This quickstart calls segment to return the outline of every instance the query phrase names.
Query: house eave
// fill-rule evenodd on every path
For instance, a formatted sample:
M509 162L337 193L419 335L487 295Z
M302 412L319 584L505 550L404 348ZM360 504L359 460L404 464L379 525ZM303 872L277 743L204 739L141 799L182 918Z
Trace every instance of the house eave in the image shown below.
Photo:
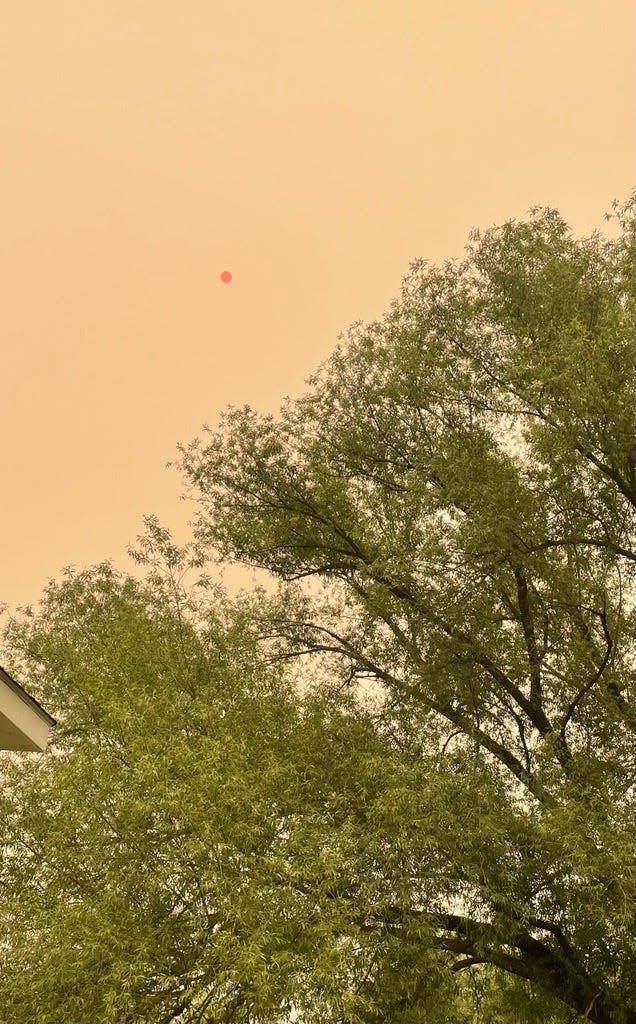
M25 751L41 752L45 750L52 730L57 723L34 698L4 670L0 667L0 750Z

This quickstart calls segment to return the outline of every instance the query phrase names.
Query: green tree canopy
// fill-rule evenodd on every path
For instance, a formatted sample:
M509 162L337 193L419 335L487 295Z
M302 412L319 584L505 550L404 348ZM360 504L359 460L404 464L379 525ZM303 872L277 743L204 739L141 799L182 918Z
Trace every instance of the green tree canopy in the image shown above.
M293 649L337 652L350 671L377 679L386 698L386 728L397 744L416 729L424 758L444 749L445 772L424 781L426 814L420 823L434 852L420 864L408 898L376 927L398 930L424 917L444 947L457 955L454 970L482 962L524 979L595 1021L634 1019L633 858L632 829L635 711L630 689L634 663L633 623L634 509L636 502L634 427L634 203L619 210L620 236L575 239L556 210L535 209L530 219L473 235L465 260L434 269L415 263L400 296L381 322L355 325L300 400L287 403L278 419L245 409L229 411L223 429L183 450L183 467L202 498L199 535L227 557L263 567L287 582L316 578L324 584L321 602L280 616L279 629ZM444 916L444 908L460 894L462 910Z
M188 595L179 579L188 559L152 521L141 555L151 563L144 583L100 567L50 586L40 609L10 626L8 643L17 671L62 720L55 752L43 759L21 758L6 765L0 1003L5 1021L181 1022L305 1020L349 1024L555 1024L585 1018L598 1024L634 1024L634 658L634 203L617 209L618 237L574 238L556 210L534 209L529 219L473 235L464 260L436 268L414 263L398 299L380 322L354 325L300 400L286 403L277 417L230 409L220 429L182 449L182 468L201 505L196 541L217 556L265 569L279 582L276 594L257 593L233 603L201 586Z
M327 1013L349 968L338 937L353 934L351 917L340 894L342 865L362 879L374 903L386 882L372 873L388 836L380 821L364 831L364 844L354 822L391 772L391 752L351 700L316 690L301 703L288 672L264 659L253 627L254 610L247 598L232 605L202 583L186 590L181 577L189 560L152 521L141 552L155 563L145 581L121 575L105 564L50 584L39 609L12 623L7 632L15 665L61 717L53 749L46 757L4 757L0 806L2 824L0 982L0 1018L4 1024L97 1024L286 1020L301 977L314 1005Z

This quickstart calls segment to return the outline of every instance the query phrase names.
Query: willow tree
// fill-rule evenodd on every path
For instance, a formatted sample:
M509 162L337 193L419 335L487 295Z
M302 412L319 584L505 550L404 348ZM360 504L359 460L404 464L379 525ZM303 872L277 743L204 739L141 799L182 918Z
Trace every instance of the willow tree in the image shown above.
M129 577L104 564L51 583L39 605L8 625L2 658L60 720L46 757L4 755L0 768L0 1019L7 1024L236 1024L521 1024L568 1024L582 1018L601 1024L635 1024L632 841L635 707L631 696L634 529L632 207L619 210L617 237L576 240L554 210L473 237L464 261L435 269L414 263L399 299L381 322L354 327L302 397L273 418L232 410L219 431L183 450L183 468L201 501L200 546L268 571L280 585L231 601L204 580L186 586L186 571L199 575L204 550L179 551L154 520L137 551L146 575Z
M288 1021L294 1004L329 1014L357 963L355 951L339 949L337 936L348 933L350 919L337 895L339 859L355 874L368 876L367 890L377 901L385 883L370 870L387 836L387 824L370 824L362 847L350 825L351 807L366 807L365 789L395 774L394 756L351 702L315 689L300 702L294 684L277 662L268 664L259 650L250 599L231 604L203 581L186 588L182 576L190 561L154 522L140 552L154 564L143 580L118 573L108 563L66 576L48 587L39 605L8 625L4 654L60 718L47 756L4 755L0 763L0 1020L5 1024L200 1024L210 1022Z
M342 685L364 679L377 698L372 728L406 763L401 788L388 785L394 811L370 874L386 880L383 898L343 859L338 872L351 927L364 936L364 972L354 980L362 1020L422 1021L429 1015L431 978L446 974L490 985L492 1020L545 1019L555 1004L599 1024L636 1021L632 834L635 711L632 697L635 468L634 425L634 202L616 210L617 234L577 239L554 209L534 209L528 219L472 235L464 259L439 268L413 263L400 297L379 322L353 325L300 400L287 402L275 418L246 408L228 411L221 428L182 449L182 466L200 501L199 537L222 557L265 569L281 581L280 606L262 627L281 657L328 658L339 665ZM369 817L352 804L350 828L363 844ZM373 800L387 800L379 782Z

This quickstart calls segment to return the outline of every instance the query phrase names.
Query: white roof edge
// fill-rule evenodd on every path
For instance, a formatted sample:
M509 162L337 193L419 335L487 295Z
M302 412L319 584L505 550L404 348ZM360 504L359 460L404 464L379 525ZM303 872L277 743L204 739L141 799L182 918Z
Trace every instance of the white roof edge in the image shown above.
M56 722L33 697L24 690L5 670L0 668L0 750L44 751Z
M40 716L51 725L57 724L57 721L43 708L41 704L18 683L11 677L7 671L0 666L0 682L4 683L22 700Z

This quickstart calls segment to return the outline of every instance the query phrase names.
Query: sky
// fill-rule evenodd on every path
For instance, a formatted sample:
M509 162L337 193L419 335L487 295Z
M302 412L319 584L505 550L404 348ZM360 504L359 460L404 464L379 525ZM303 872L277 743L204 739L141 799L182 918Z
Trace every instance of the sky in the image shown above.
M107 558L128 569L126 548L142 530L142 516L153 513L183 541L194 509L182 500L183 482L166 464L230 403L274 412L284 395L296 395L353 321L377 319L397 295L411 260L422 257L434 263L461 256L470 230L522 216L535 204L557 207L578 234L602 228L613 199L626 199L634 178L634 29L631 0L269 0L29 0L4 0L0 63L2 160L0 164L2 379L0 434L2 476L0 600L11 608L37 600L47 579ZM218 275L227 268L234 277L226 286Z

